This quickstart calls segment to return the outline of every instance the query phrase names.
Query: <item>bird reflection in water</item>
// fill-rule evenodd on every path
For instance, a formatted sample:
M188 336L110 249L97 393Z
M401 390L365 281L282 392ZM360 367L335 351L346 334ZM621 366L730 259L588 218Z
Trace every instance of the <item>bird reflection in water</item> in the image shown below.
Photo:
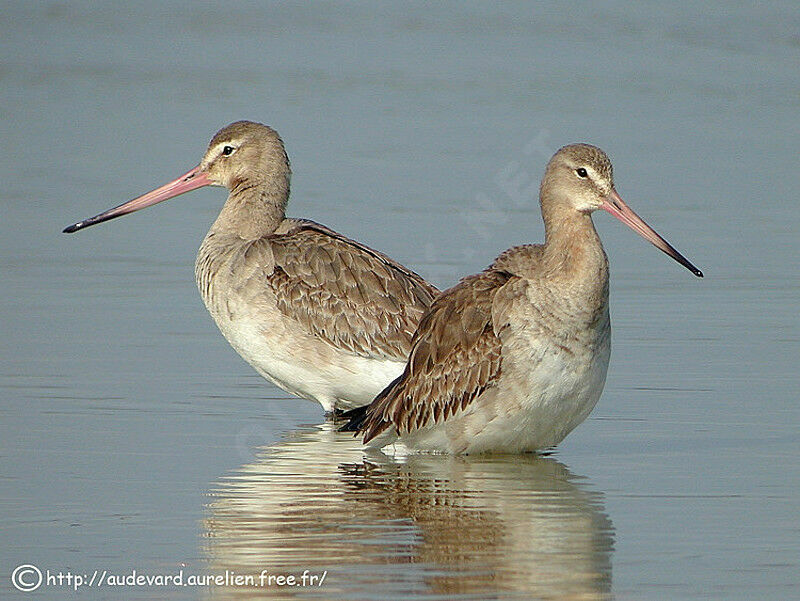
M331 423L290 432L280 443L264 448L256 460L221 480L212 490L206 518L206 551L210 574L230 571L242 575L276 574L327 573L322 587L217 587L208 592L213 599L535 599L610 599L613 527L603 508L602 495L555 459L536 455L464 457L433 455L388 456L378 452L365 456L362 446L349 435L335 432Z

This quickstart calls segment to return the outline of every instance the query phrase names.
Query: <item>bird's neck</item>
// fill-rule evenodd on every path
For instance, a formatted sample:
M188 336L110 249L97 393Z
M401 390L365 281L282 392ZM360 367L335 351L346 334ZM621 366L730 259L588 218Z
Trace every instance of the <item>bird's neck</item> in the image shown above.
M546 238L542 256L543 271L551 282L562 287L566 294L572 294L589 304L601 305L606 303L608 295L608 264L606 255L589 213L578 212L563 204L549 205L543 204L542 212L544 217Z
M232 186L227 200L209 233L235 235L246 240L257 239L273 233L285 218L285 211L289 196L289 177L274 177L262 182L243 181L236 183Z

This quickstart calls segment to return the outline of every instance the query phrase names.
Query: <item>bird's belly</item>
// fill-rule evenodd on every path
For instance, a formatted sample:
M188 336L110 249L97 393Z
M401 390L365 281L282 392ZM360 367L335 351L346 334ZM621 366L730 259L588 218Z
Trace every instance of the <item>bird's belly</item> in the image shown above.
M610 355L610 335L598 345L590 349L575 352L550 348L543 352L532 346L530 359L536 361L532 370L523 360L509 366L510 377L498 391L498 402L507 404L509 408L496 422L487 424L486 436L505 436L511 444L522 450L533 450L546 448L558 444L577 426L586 419L600 398L605 382Z
M234 303L228 303L225 311L210 311L221 332L235 350L261 375L289 393L319 402L327 412L335 408L350 408L367 404L394 379L402 373L404 363L375 358L365 358L336 348L324 340L302 331L299 323L275 310L262 311L254 316L248 306L242 306L239 311Z

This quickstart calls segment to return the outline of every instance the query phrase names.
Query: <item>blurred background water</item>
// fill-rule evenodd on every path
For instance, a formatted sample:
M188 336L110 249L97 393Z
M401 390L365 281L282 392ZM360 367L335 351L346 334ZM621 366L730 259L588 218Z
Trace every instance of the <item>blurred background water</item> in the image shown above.
M3 230L0 254L0 597L22 598L9 579L14 567L28 562L51 572L194 573L330 570L319 589L81 588L81 598L159 599L308 597L334 599L787 599L800 587L800 409L798 405L798 158L800 151L800 12L794 2L758 3L605 2L583 5L508 3L173 3L6 2L0 16L0 133L6 149L0 167ZM621 196L707 274L699 281L607 216L595 217L612 264L613 355L606 390L593 415L546 458L366 458L355 441L323 427L320 407L289 397L254 374L220 336L194 289L192 266L196 249L224 199L224 191L210 188L68 238L62 227L149 190L195 165L215 130L242 117L267 123L282 133L294 168L290 215L312 218L394 256L442 288L483 267L508 246L543 239L535 192L547 159L562 144L587 140L610 152ZM66 589L43 585L32 598L61 599Z

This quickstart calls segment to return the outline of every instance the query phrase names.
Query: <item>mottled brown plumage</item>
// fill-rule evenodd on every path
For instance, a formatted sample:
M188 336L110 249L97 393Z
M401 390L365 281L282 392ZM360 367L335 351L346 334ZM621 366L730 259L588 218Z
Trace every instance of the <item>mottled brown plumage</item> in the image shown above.
M365 442L368 442L393 425L400 434L442 422L465 407L496 381L501 372L501 342L498 334L506 324L492 322L492 307L496 293L513 276L503 271L488 269L480 274L469 276L444 293L435 301L420 323L412 343L413 348L403 375L383 391L368 408L364 424Z
M291 393L320 402L327 411L366 404L402 371L418 321L438 291L414 272L378 252L311 221L285 218L292 173L283 143L276 131L262 124L240 121L221 129L211 141L200 164L176 180L152 192L66 229L72 231L137 210L207 184L227 187L229 196L198 252L195 268L197 286L211 315L228 341L260 374Z
M582 143L561 148L549 162L541 185L540 198L546 236L545 244L514 247L502 253L486 271L466 278L437 298L420 322L404 372L368 406L349 412L350 421L343 429L362 433L365 443L381 447L398 439L414 450L458 453L532 451L557 444L588 415L602 392L610 353L610 323L608 311L608 262L590 215L600 207L610 212L696 274L702 274L628 208L615 191L610 160L601 149Z
M413 272L380 253L344 237L321 225L303 220L285 234L262 238L257 243L271 245L275 266L267 280L276 297L278 309L285 315L302 323L308 331L336 347L361 356L405 361L411 348L411 339L424 310L432 301L438 291Z

